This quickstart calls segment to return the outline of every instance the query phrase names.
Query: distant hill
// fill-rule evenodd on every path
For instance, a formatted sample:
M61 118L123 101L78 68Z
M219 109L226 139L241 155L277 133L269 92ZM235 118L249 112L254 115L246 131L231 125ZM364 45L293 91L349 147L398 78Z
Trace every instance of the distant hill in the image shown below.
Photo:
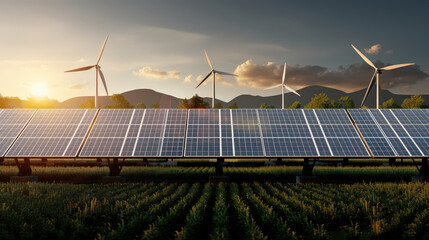
M347 93L336 89L319 86L310 86L296 91L302 96L300 97L292 93L287 93L285 96L285 104L289 105L295 101L300 101L303 106L308 103L315 94L326 93L329 98L337 100L343 96L350 96L355 102L356 106L359 106L365 93L366 89L363 89L355 92ZM166 94L161 93L150 89L138 89L136 90L128 91L121 94L133 105L142 102L149 108L155 103L159 103L161 108L176 108L182 99ZM260 105L265 102L269 105L273 105L277 108L281 108L281 95L280 95L268 96L266 97L250 95L240 95L228 102L217 100L215 101L217 102L221 101L224 107L229 106L236 102L240 108L259 108ZM83 96L69 99L64 101L59 104L59 108L77 108L88 99L94 98L92 96ZM401 104L405 98L408 98L412 95L398 95L386 90L380 90L380 103L381 103L393 97L396 103ZM369 107L375 107L375 91L373 90L366 101L365 105ZM99 100L102 106L113 103L107 96L100 96ZM429 95L421 95L427 100L426 103L429 103ZM211 98L204 98L205 101L211 103Z

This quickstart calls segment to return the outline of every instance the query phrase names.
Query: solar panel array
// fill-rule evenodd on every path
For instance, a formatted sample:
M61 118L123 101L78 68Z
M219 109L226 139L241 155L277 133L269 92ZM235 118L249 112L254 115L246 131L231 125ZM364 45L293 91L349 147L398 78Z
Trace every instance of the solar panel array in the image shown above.
M237 157L300 157L365 156L370 156L352 123L344 110L315 110L291 109L287 110L273 109L234 109L226 110L208 109L210 110L190 109L184 157L208 157L212 156Z
M50 157L76 157L97 112L95 109L39 109L31 119L19 137L7 153L6 157L23 157L27 156Z
M20 133L36 110L32 109L0 109L0 155L3 157L18 135Z
M187 111L180 109L101 109L97 118L80 155L83 157L138 157L183 156L183 146L186 123L186 119Z
M381 110L371 109L349 109L350 118L345 109L190 109L104 109L100 110L90 109L0 109L0 151L2 156L11 157L195 157L368 157L372 155L376 157L394 157L429 156L429 109L387 109ZM355 122L356 127L352 124L351 118Z
M353 109L349 111L364 139L375 157L398 157L421 156L429 156L429 110L425 109L383 109L379 110L375 109Z

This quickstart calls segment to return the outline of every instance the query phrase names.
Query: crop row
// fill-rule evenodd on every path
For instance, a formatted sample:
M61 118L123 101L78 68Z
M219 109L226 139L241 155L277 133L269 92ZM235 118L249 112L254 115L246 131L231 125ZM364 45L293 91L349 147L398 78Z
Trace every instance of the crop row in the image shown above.
M328 239L340 235L345 239L424 239L428 237L429 221L429 186L424 184L396 184L390 183L376 184L332 185L303 185L276 183L235 183L218 185L195 183L174 184L164 183L123 184L115 185L78 185L38 183L34 184L0 184L0 239L177 239Z

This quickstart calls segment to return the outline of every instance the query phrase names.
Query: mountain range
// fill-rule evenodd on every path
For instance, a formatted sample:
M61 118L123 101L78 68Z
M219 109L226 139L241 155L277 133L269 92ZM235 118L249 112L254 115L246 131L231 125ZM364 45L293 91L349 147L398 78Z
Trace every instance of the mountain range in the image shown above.
M336 89L319 86L309 86L296 91L302 96L300 97L292 93L287 93L285 96L285 104L289 105L296 101L300 101L302 106L308 103L315 94L326 93L330 100L334 99L337 100L343 96L350 96L354 101L357 107L359 106L365 93L366 89L361 90L349 93ZM133 106L140 102L144 103L149 108L155 103L159 104L161 108L176 108L182 99L166 94L149 89L138 89L121 93ZM270 106L281 107L281 94L277 95L269 96L240 95L228 102L216 99L216 103L221 102L224 108L231 105L235 102L237 103L239 108L258 108L262 103L266 103ZM93 96L80 96L60 102L58 108L79 108L80 105L89 99L93 98ZM393 98L397 104L401 105L404 99L409 97L412 95L403 95L395 94L387 90L380 90L380 104L388 99ZM365 105L372 108L375 107L375 91L373 90L366 101ZM108 96L99 96L99 100L102 106L113 103ZM205 96L204 100L211 104L211 98ZM422 95L424 99L429 99L429 95ZM190 95L188 99L192 97Z

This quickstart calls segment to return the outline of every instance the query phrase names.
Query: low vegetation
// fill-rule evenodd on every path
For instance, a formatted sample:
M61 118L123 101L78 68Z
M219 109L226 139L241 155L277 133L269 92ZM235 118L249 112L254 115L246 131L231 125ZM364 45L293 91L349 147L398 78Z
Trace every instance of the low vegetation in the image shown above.
M335 183L378 182L410 182L412 176L418 175L418 171L415 166L401 167L338 167L316 166L313 171L314 175L319 176L322 182ZM197 167L153 166L151 167L124 167L121 172L121 175L126 177L127 182L170 181L186 181L190 182L201 181L206 181L209 177L215 174L215 167ZM266 166L264 167L224 167L224 174L228 176L232 181L239 182L253 181L268 182L295 182L295 177L302 174L302 166ZM32 166L32 174L38 176L40 182L93 183L100 182L102 176L110 175L108 167L38 167ZM14 166L0 166L0 181L5 182L9 181L10 177L18 175L18 168Z
M301 185L277 183L237 183L213 185L199 183L189 184L148 183L107 185L78 185L36 183L32 184L0 184L0 239L7 239L331 239L427 239L429 223L429 184L395 184L391 183L342 185Z

